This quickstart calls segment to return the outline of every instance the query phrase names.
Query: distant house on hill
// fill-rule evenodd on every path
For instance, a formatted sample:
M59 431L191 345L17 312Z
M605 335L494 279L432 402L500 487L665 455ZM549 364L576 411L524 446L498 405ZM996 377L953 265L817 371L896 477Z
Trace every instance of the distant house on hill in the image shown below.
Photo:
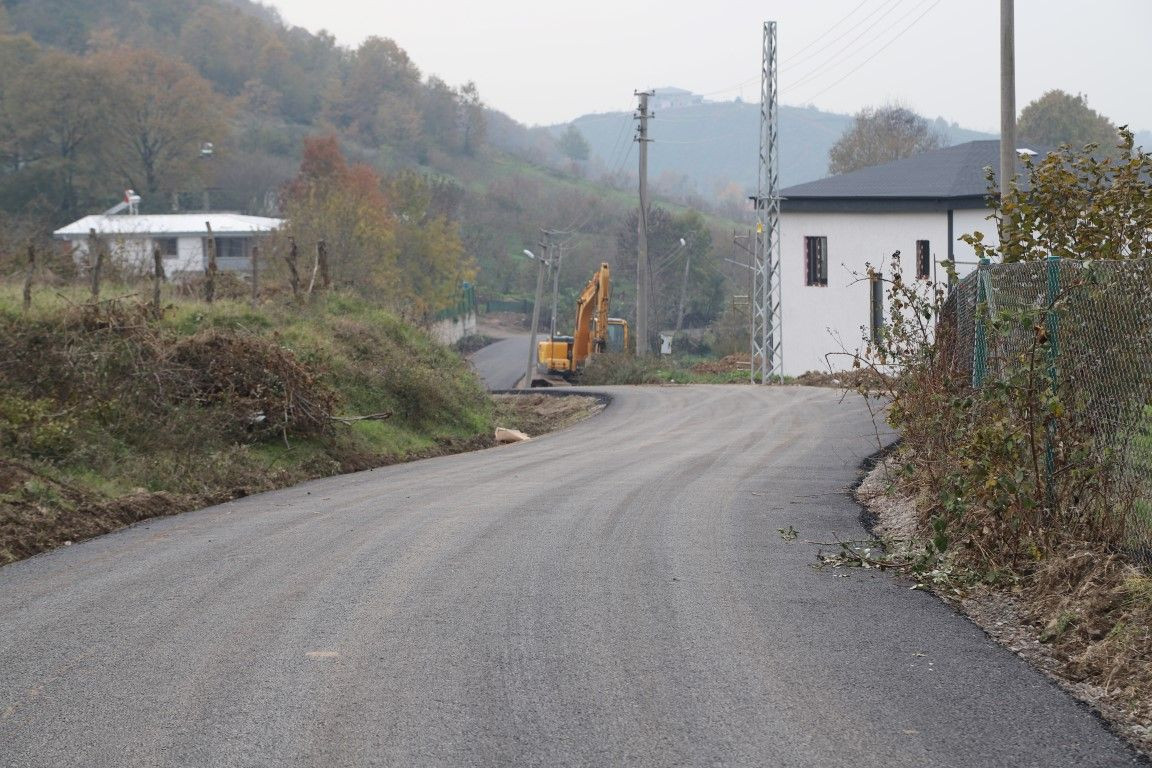
M786 375L795 375L811 370L848 369L851 358L824 355L859 349L873 322L872 290L866 277L867 263L886 272L892 252L899 250L905 279L946 280L940 261L952 260L963 275L976 267L974 250L957 238L979 229L989 244L998 243L996 223L988 221L986 167L999 168L999 140L967 143L781 190L782 359Z
M703 103L704 97L687 90L673 87L655 88L649 106L654 110L663 110L689 106Z
M118 214L100 214L87 216L55 231L54 238L68 242L76 261L87 263L90 232L94 231L104 244L112 260L123 267L151 271L153 248L159 248L163 257L165 271L169 278L191 273L202 273L207 263L208 224L216 241L218 269L226 271L245 271L250 270L252 247L281 227L284 222L280 219L221 212L148 215Z

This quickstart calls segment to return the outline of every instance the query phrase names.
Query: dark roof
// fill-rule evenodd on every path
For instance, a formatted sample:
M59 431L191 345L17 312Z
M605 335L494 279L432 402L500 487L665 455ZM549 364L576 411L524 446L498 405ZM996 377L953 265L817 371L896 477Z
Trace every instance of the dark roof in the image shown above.
M961 144L880 165L781 189L782 209L786 211L925 211L984 207L987 194L986 166L997 170L999 165L999 140L980 140Z

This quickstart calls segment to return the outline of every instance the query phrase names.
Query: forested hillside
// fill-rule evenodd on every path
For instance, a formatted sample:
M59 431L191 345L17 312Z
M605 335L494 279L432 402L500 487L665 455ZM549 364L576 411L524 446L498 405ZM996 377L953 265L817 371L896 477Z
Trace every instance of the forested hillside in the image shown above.
M419 253L458 259L443 275L474 276L483 296L524 296L531 290L535 275L521 251L537 242L540 228L570 231L561 281L561 297L573 297L600 259L619 262L619 313L628 313L631 253L618 258L617 249L635 206L634 177L625 172L595 175L565 159L547 128L529 129L486 107L473 83L451 84L419 69L397 41L373 36L354 49L341 46L332 36L286 25L273 9L245 0L3 0L0 10L0 246L10 264L27 238L41 236L80 216L109 208L131 187L143 196L142 212L223 209L270 215L292 214L301 227L338 226L334 206L345 216L374 199L373 237L342 233L348 259L362 265L385 263L391 266L364 284L392 284L401 270L420 269ZM704 216L690 225L708 234L689 245L700 280L689 285L690 322L707 322L721 312L725 269L719 248L736 222ZM344 165L325 168L326 180L302 164L307 140L328 138L327 157ZM342 186L368 195L354 204L326 192L319 208L309 194ZM445 293L442 285L421 298L433 309ZM662 221L691 214L675 206Z

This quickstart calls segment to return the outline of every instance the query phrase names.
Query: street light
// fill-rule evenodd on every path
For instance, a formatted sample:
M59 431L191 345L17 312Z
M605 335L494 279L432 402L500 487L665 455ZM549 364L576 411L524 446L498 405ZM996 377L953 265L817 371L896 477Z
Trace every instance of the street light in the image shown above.
M542 299L545 259L538 259L529 249L524 249L523 253L532 260L537 261L539 266L538 271L529 340L528 358L524 388L531 388L534 375L536 358L536 338L539 319L540 305Z

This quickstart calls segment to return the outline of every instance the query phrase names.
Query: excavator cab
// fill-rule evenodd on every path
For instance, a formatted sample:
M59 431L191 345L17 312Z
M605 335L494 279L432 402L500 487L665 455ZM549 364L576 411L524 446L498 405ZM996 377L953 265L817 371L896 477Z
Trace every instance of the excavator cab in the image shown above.
M618 318L609 318L605 335L606 347L605 351L612 353L621 353L629 350L629 329L628 324L625 320Z

